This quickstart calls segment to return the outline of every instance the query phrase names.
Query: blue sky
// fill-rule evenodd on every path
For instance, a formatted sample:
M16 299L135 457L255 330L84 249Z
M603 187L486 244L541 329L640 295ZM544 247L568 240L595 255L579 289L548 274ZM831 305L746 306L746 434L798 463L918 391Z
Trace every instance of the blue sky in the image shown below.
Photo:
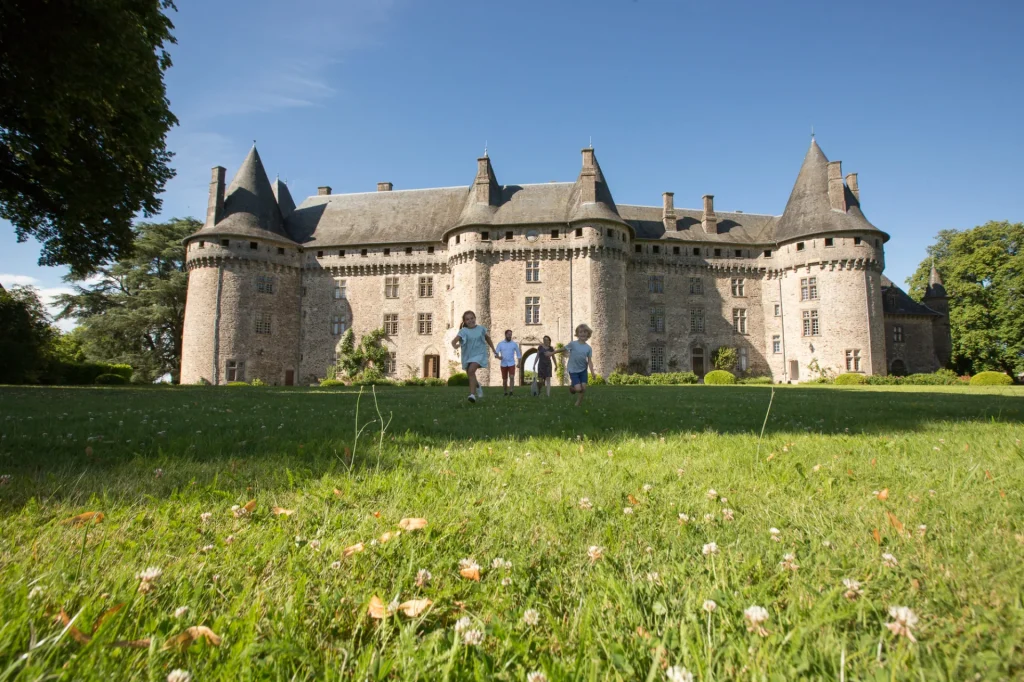
M702 194L715 194L716 209L780 214L784 207L813 130L830 160L843 160L843 172L859 172L863 210L873 223L890 234L886 273L899 284L910 275L939 229L969 227L991 220L1024 221L1024 125L1024 53L1018 47L1024 23L1024 2L699 2L632 0L473 2L294 0L179 0L168 93L181 124L168 137L178 175L166 186L163 215L204 217L210 166L225 165L231 178L255 138L269 173L286 179L297 201L328 184L338 193L374 190L377 181L392 181L397 189L470 184L486 142L499 182L518 183L576 179L582 149L591 139L617 203L660 205L662 191L674 191L676 206L699 207ZM33 283L50 293L61 288L62 269L38 267L36 243L15 244L13 228L1 223L0 283Z

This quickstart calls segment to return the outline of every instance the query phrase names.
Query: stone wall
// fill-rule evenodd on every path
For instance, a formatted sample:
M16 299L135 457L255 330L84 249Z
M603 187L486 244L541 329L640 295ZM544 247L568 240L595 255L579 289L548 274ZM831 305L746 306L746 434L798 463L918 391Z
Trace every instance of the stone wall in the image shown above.
M886 314L884 318L884 323L887 369L891 374L893 365L897 360L903 363L906 374L934 372L941 367L934 347L933 320L931 316ZM902 328L901 341L897 341L897 328Z

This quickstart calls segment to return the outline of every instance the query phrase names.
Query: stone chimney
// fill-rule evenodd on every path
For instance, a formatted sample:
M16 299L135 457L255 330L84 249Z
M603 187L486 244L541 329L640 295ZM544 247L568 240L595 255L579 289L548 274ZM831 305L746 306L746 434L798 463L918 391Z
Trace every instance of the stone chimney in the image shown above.
M493 206L497 206L500 202L500 189L489 158L486 154L485 156L478 158L478 171L474 183L473 189L475 202L479 204L485 204Z
M663 221L666 231L673 231L677 230L677 220L674 208L674 193L670 192L663 192Z
M714 211L713 200L713 195L703 195L703 203L702 226L705 232L709 234L713 234L717 233L717 217Z
M849 173L846 177L846 184L859 204L860 198L857 173Z
M390 182L377 182L377 192L390 192L393 188L393 184Z
M220 221L223 216L224 211L225 189L225 176L226 168L219 166L212 168L206 224L210 226L214 225Z
M318 196L326 196L331 195L333 189L329 186L319 186L318 189Z
M841 167L841 161L830 161L827 168L828 176L828 191L831 208L838 211L846 212L846 204L843 177Z
M593 148L584 148L582 151L582 167L580 175L581 187L581 203L593 203L597 201L596 195L597 173L594 150Z

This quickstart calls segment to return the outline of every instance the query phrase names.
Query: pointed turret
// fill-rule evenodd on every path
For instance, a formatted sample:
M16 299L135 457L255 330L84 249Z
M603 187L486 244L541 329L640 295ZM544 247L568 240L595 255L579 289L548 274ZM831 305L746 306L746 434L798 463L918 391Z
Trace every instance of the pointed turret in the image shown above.
M485 155L477 159L478 165L477 173L470 188L469 195L458 222L458 226L473 225L483 225L490 224L492 219L502 202L502 188L498 182L488 155L485 150Z
M272 186L272 190L280 212L283 219L286 220L295 208L295 204L286 184L277 177Z
M929 299L944 298L948 298L947 294L940 275L933 262L930 270L928 286L924 298L926 302Z
M568 222L597 219L612 221L625 224L618 211L593 149L589 147L582 150L582 167L574 187L569 207Z
M819 147L813 138L784 211L776 229L776 242L782 242L822 233L848 231L877 233L884 241L889 237L870 223L864 216L859 205L859 187L849 187L843 181L841 162L830 162Z

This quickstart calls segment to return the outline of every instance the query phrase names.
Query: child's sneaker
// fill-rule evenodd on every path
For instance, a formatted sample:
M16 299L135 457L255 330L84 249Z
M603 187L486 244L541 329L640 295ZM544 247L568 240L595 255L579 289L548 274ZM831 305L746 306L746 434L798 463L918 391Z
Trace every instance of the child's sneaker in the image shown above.
M472 403L475 403L477 399L475 395L471 393L468 397L468 401Z
M478 386L476 393L477 398L483 399L483 390L481 386Z

